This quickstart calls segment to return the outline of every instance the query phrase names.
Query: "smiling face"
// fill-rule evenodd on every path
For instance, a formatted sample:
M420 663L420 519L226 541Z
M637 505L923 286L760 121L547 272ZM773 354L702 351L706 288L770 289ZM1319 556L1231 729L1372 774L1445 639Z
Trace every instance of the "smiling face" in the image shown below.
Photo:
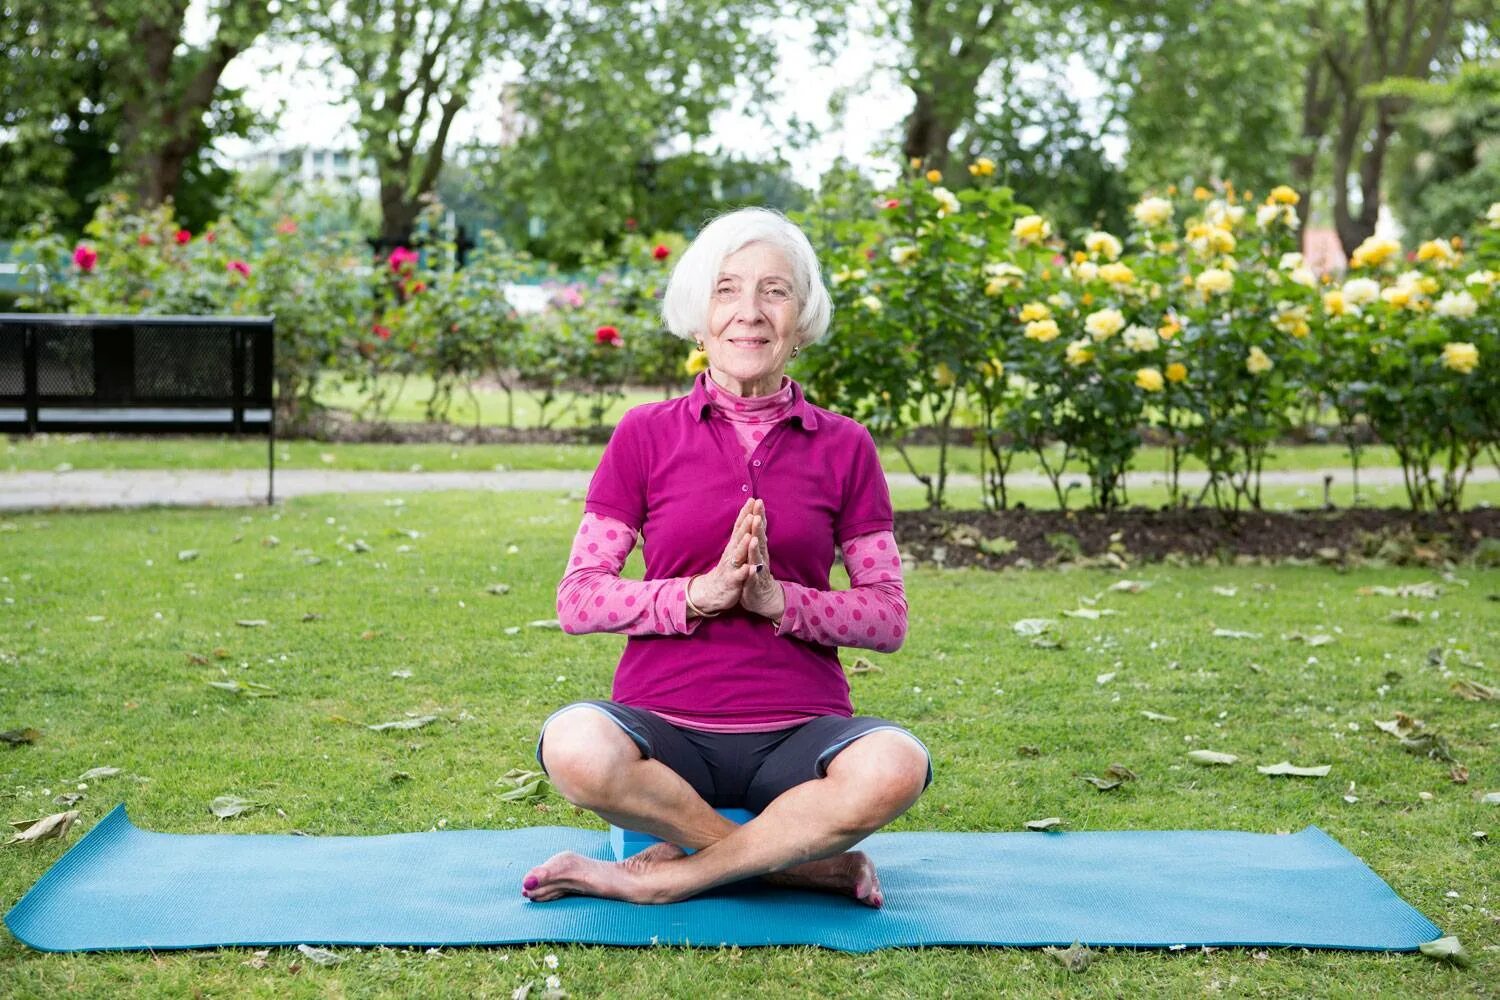
M717 277L710 303L707 332L703 339L711 377L720 385L741 396L761 396L777 391L792 351L798 345L797 322L799 304L794 289L791 264L784 253L768 243L750 243L724 260Z

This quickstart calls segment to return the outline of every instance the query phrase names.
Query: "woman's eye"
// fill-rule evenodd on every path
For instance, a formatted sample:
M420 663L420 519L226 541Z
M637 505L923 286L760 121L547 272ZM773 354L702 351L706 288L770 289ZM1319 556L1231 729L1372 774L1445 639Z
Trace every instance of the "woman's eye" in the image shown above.
M773 287L767 291L768 297L776 301L785 301L789 294L785 288L777 287Z

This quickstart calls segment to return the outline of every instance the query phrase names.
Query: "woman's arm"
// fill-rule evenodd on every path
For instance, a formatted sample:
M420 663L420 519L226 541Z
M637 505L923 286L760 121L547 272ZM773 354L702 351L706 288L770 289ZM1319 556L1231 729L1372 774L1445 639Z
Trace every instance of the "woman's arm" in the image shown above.
M826 645L849 646L890 652L902 646L907 628L907 611L900 558L892 531L874 531L846 541L842 546L843 560L850 577L850 589L841 591L816 589L780 580L787 605L776 634L789 636Z
M646 581L621 578L620 573L637 540L634 530L619 520L595 513L584 513L569 556L568 570L557 589L557 612L563 631L573 634L608 632L630 635L691 634L698 626L699 618L689 618L686 609L687 578L670 578Z

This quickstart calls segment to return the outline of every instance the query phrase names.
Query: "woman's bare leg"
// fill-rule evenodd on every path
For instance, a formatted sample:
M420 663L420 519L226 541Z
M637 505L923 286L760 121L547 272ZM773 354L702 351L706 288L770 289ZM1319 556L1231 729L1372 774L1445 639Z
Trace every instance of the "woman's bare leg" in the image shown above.
M825 778L800 784L775 799L760 816L739 827L720 817L680 777L658 763L701 807L681 801L671 783L648 771L616 772L615 782L597 774L578 783L601 793L601 808L579 801L608 819L607 811L622 818L625 825L660 836L673 833L703 844L697 854L684 857L675 852L651 852L625 863L604 862L565 852L532 869L523 880L523 893L535 902L572 893L645 902L667 902L686 898L718 885L753 877L805 870L812 886L851 867L841 856L850 847L906 811L922 793L928 761L919 744L899 732L878 731L859 738L832 760ZM872 867L863 886L853 885L853 894L874 906L881 902ZM635 745L606 718L598 720L613 729L639 764L657 764L640 760ZM597 742L587 752L601 765L622 763L604 760ZM625 790L625 775L644 778L644 784ZM654 810L686 806L683 814ZM651 813L633 814L638 806L651 807ZM549 770L554 765L543 744ZM851 872L857 881L865 876L858 870ZM683 844L670 834L662 839ZM554 726L575 713L554 720Z

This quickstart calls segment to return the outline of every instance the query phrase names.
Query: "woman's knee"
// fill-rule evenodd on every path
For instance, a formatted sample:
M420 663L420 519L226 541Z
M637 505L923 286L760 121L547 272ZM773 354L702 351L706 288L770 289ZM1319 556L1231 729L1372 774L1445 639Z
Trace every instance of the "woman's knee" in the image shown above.
M829 776L848 780L863 793L868 815L850 818L868 825L880 826L900 815L913 805L925 789L930 775L930 761L926 750L914 737L902 732L885 730L870 733L856 740L830 762L828 769Z
M547 722L543 730L539 758L553 785L564 798L576 805L588 807L600 804L622 766L640 759L641 753L628 734L602 710L586 705L578 705L560 711Z

